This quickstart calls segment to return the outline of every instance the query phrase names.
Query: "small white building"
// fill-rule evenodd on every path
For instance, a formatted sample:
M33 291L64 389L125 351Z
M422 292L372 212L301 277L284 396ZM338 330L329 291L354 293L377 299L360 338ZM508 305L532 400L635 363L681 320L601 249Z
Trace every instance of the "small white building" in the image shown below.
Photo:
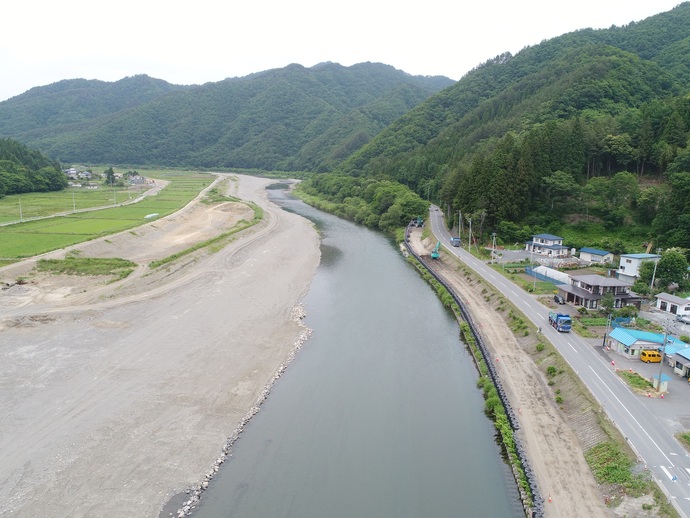
M616 273L618 278L625 281L633 283L637 281L641 264L647 261L652 261L657 262L661 256L657 254L637 253L639 254L622 254L620 257L620 261L619 268Z
M690 316L690 299L686 299L667 293L660 293L655 296L657 300L656 305L657 309L678 316Z
M532 240L525 243L525 250L532 253L552 258L569 257L570 255L570 249L563 245L563 238L561 237L549 234L540 234L533 236Z
M579 256L580 260L591 263L609 263L613 261L614 257L613 253L606 251L588 247L584 247L580 249Z

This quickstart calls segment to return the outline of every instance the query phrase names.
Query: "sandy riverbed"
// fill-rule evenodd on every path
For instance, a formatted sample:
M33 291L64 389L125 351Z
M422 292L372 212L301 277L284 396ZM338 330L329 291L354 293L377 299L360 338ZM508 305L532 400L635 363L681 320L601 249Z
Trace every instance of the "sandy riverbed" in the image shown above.
M156 517L169 497L199 482L208 473L226 441L261 396L262 391L306 333L293 311L306 292L320 259L317 232L307 220L281 210L268 202L263 188L272 181L236 175L225 184L228 194L258 203L264 208L265 220L216 254L187 257L152 274L145 265L154 258L164 257L227 229L240 219L254 216L246 205L231 203L211 207L201 204L138 229L76 247L83 256L129 258L142 266L126 280L111 284L92 278L32 275L32 260L0 269L0 282L10 282L27 275L30 282L0 291L0 353L4 361L0 385L0 404L4 412L0 433L0 516ZM64 256L64 250L50 256Z

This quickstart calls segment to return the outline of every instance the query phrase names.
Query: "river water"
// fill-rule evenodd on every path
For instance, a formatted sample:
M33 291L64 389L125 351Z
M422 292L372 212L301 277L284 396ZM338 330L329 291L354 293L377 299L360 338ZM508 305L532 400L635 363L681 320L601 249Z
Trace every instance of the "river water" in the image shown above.
M524 517L515 482L496 445L493 425L483 413L483 399L476 387L477 372L460 338L456 322L413 268L407 264L393 243L380 234L324 213L286 196L283 191L272 190L271 198L285 208L313 220L322 234L322 260L304 303L307 314L305 322L314 332L233 447L232 454L206 491L194 518L329 518Z

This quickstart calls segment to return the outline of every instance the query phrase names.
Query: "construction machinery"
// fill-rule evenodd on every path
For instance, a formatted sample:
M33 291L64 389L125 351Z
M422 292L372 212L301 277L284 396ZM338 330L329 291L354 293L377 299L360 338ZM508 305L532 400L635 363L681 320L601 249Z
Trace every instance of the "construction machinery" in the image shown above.
M438 259L440 256L439 250L440 250L441 243L442 242L438 241L431 254L431 258L434 259Z

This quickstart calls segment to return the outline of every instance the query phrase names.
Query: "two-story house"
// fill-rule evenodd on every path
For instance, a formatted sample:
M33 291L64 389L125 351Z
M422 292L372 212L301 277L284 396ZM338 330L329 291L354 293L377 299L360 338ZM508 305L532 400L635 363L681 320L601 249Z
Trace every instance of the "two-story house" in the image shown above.
M630 292L631 283L614 278L605 277L600 275L592 274L588 275L571 276L571 285L558 285L558 294L564 298L566 302L578 306L582 306L588 309L598 309L601 298L608 293L611 293L614 298L614 307L619 308L631 304L635 305L639 308L641 299Z
M525 243L525 250L531 253L537 254L552 258L569 257L570 255L570 249L563 245L563 238L561 237L549 234L541 234L533 236L532 240Z
M619 267L616 273L619 279L633 283L639 278L639 270L642 263L646 261L658 261L661 256L657 254L640 253L636 254L621 254Z

